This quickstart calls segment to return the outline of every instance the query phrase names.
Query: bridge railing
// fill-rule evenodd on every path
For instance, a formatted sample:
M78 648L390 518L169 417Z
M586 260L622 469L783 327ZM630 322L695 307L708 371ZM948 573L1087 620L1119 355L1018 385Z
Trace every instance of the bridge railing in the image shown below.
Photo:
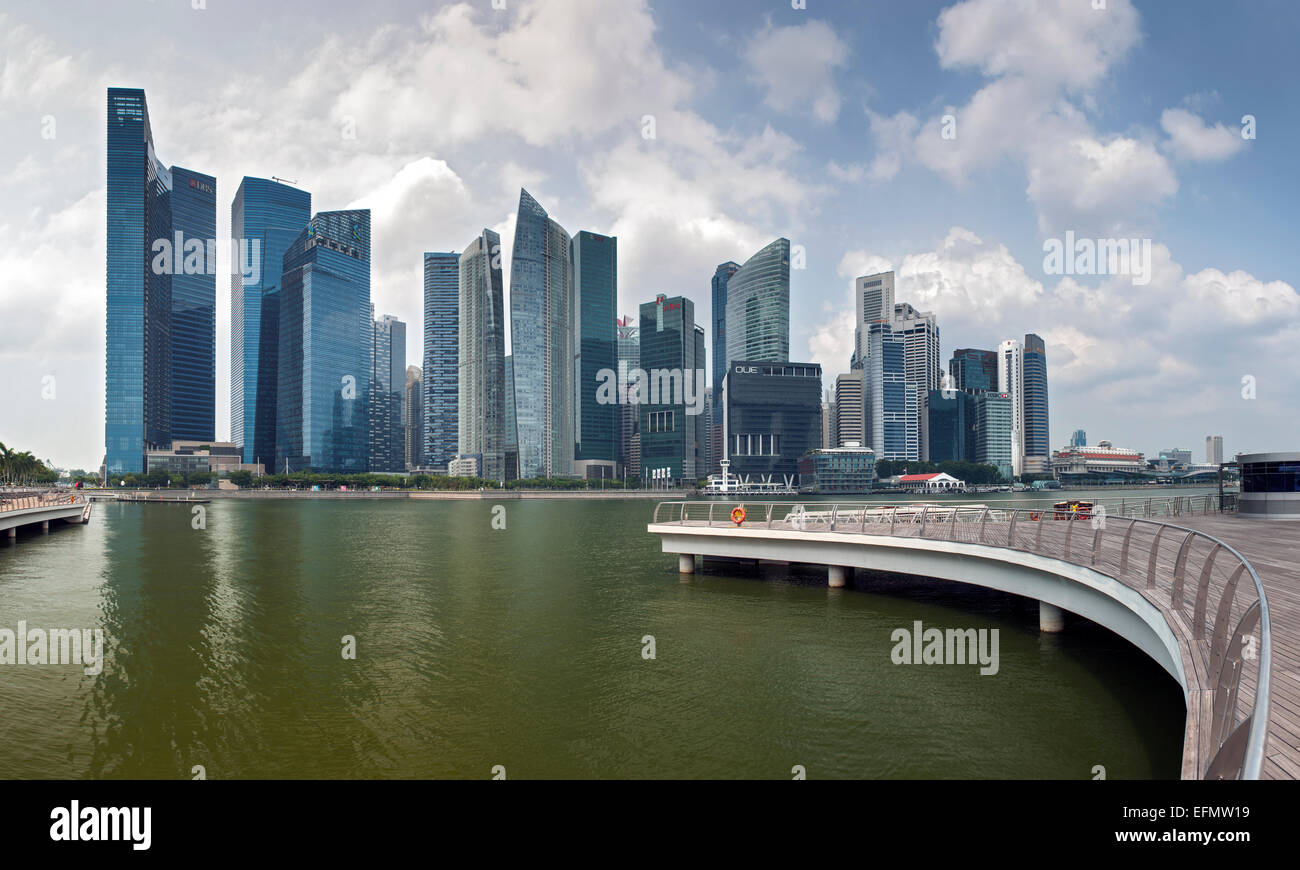
M56 507L61 505L86 504L85 494L74 492L48 491L38 492L24 491L7 493L0 492L0 513L40 508Z
M1107 500L1084 507L963 505L959 503L935 504L720 502L662 502L655 508L654 521L661 524L779 530L786 532L868 534L952 541L1025 551L1093 569L1133 587L1161 607L1190 656L1195 685L1203 686L1204 696L1189 696L1189 716L1198 716L1200 777L1258 779L1263 760L1268 719L1271 636L1267 598L1255 569L1237 550L1215 537L1176 524L1179 517L1220 511L1217 495L1132 500Z

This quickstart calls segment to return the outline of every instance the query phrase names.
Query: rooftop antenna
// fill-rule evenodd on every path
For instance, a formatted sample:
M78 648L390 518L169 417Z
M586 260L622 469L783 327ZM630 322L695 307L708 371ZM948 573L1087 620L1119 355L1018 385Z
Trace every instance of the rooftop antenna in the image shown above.
M294 185L296 186L297 182L286 179L280 178L275 176L271 176L273 181Z

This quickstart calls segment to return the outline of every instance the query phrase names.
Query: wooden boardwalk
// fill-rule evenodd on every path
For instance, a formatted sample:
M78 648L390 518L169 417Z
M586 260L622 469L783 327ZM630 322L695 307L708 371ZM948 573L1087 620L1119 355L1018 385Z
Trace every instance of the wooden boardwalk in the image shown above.
M1240 517L1234 514L1186 516L1178 519L1179 524L1216 537L1235 548L1252 564L1263 583L1269 606L1272 635L1272 658L1268 738L1261 778L1282 779L1300 779L1300 522L1269 522Z

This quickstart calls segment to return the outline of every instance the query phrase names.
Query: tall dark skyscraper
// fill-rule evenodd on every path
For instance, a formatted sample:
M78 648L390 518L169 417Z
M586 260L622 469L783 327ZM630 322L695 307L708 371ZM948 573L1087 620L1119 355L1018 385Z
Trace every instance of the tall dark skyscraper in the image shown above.
M405 469L405 435L402 422L405 384L406 323L390 315L386 315L372 322L369 436L369 470L378 473L402 473Z
M711 282L713 331L712 340L713 361L712 382L713 393L711 434L712 440L710 455L712 459L710 473L719 471L718 463L722 455L721 437L723 428L722 412L723 406L723 387L727 367L726 340L726 317L728 286L730 278L741 268L739 264L729 261L717 266Z
M1026 334L1023 349L1024 448L1026 460L1026 470L1035 473L1044 473L1050 456L1050 447L1047 367L1045 345L1041 337L1034 334Z
M403 419L405 438L405 464L408 469L422 465L422 441L424 429L422 378L422 369L416 366L407 366L405 386L405 403Z
M571 475L574 451L573 290L572 240L525 189L521 191L511 265L511 354L514 360L516 419L519 450L519 476L524 479Z
M423 465L445 471L458 450L459 254L454 252L424 253L423 265L424 291L423 385L424 398Z
M459 256L458 424L458 455L477 459L478 477L498 481L505 481L506 424L505 317L499 234L486 228Z
M171 440L215 441L216 335L216 243L216 181L214 177L173 166L170 210L172 217L172 245L182 245L182 268L174 271L171 281L171 381Z
M279 294L279 337L276 470L307 470L330 473L360 473L368 470L372 324L370 294L370 213L367 209L317 213L284 255L282 284Z
M232 268L231 285L231 333L230 396L231 440L242 448L244 463L262 462L270 469L275 453L275 426L278 379L275 363L278 356L278 296L285 252L311 219L311 194L295 187L266 179L244 176L231 205Z
M215 261L215 180L209 176L165 165L156 157L145 95L141 89L108 88L107 96L106 339L105 454L109 473L143 473L146 449L167 448L173 438L173 412L182 430L213 437L215 380ZM185 191L174 197L174 177L182 177ZM190 391L173 402L173 381L179 389ZM181 369L173 371L173 355L180 355Z
M617 239L581 230L573 239L574 297L575 382L574 409L574 473L584 477L615 477L617 469L618 405L596 401L601 370L617 371Z
M970 392L998 390L998 355L996 351L975 349L959 349L954 351L949 364L950 388Z
M665 470L669 478L680 481L696 481L701 470L697 466L699 449L697 425L704 402L704 386L696 374L705 370L705 331L694 324L694 302L684 297L662 297L641 305L639 338L640 368L647 373L640 405L640 459L643 478L658 470Z

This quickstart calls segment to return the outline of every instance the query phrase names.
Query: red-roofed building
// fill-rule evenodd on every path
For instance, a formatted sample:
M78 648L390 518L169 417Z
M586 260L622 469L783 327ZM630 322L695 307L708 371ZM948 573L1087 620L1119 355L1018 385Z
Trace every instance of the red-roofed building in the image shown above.
M926 473L924 474L905 474L898 477L899 485L907 489L914 489L932 491L955 490L964 488L964 482L945 473Z

